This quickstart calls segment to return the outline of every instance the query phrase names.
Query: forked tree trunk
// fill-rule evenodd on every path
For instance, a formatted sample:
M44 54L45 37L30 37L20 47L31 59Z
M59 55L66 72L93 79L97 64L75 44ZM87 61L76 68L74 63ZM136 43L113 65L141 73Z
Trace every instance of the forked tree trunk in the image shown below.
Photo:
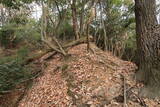
M137 42L138 53L139 59L139 69L137 75L137 79L140 80L144 81L147 87L147 90L149 89L149 91L147 91L142 92L142 95L145 95L144 94L149 97L153 97L159 95L160 95L160 93L158 89L160 86L160 30L158 30L159 27L157 27L153 28L153 26L157 25L156 13L154 12L156 11L155 7L156 5L155 0L135 0L135 8L136 24ZM153 90L150 90L151 89ZM151 93L153 94L150 94Z

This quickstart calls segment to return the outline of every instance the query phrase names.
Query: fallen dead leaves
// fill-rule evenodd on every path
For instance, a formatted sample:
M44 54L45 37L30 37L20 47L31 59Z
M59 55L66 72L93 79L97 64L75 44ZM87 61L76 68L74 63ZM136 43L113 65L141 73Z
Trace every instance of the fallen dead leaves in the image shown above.
M136 82L133 77L135 72L134 72L137 67L133 63L121 60L113 55L109 52L104 52L97 48L95 45L91 44L91 46L95 53L88 53L86 49L86 44L81 44L70 49L68 53L71 55L65 58L60 55L55 55L48 63L48 67L44 70L44 74L36 79L34 81L33 85L19 104L19 107L89 107L119 107L123 106L124 102L124 96L123 94L124 90L123 85L124 87L124 80L122 79L122 75L125 77L126 93L127 100L126 103L129 107L139 107L144 106L139 100L136 95L137 95L137 86ZM155 101L145 101L148 99L144 100L147 105L151 107L156 106Z

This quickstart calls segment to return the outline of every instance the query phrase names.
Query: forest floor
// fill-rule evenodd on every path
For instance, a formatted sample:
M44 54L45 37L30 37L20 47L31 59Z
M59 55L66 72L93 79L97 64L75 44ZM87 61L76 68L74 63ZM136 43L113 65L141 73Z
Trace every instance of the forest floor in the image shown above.
M92 47L93 52L87 52L86 44L82 44L72 47L68 52L70 56L64 57L59 54L54 55L51 59L47 61L45 65L48 66L43 70L43 74L37 78L32 82L32 86L26 91L22 99L17 106L22 107L125 107L156 107L160 106L160 102L158 99L152 100L145 98L140 98L138 95L138 90L144 85L136 82L134 76L137 68L135 64L127 61L124 61L114 56L109 52L105 52L96 47L94 44L91 44L91 49ZM15 93L10 96L13 96L20 93Z

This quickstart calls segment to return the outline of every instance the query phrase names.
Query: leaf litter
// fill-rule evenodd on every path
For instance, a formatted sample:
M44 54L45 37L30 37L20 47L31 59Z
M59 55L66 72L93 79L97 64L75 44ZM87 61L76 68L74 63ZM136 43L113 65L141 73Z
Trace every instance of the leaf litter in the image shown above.
M72 47L68 52L70 56L63 57L59 54L54 55L51 60L47 61L47 68L43 71L43 75L39 77L34 80L32 88L29 89L27 93L24 97L19 103L19 107L123 107L125 102L126 107L155 107L160 106L158 100L152 100L140 98L138 95L138 91L141 84L136 82L134 78L135 71L137 68L136 64L126 61L124 61L119 58L114 56L109 52L105 52L96 47L94 44L91 44L91 48L92 48L94 52L87 52L87 44L82 44Z

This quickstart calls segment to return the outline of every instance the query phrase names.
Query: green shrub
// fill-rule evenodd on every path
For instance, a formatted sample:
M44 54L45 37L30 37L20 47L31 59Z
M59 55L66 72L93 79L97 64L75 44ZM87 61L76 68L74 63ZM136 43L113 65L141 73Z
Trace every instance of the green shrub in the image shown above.
M65 21L60 27L60 29L58 31L59 39L63 40L66 39L64 40L69 40L74 38L74 34L73 29L71 24L68 23L70 22Z
M18 23L18 24L14 22L13 22L9 24L7 24L0 28L0 45L4 47L5 48L12 48L16 46L21 43L26 43L27 41L27 44L33 44L33 46L37 46L38 47L41 42L41 38L40 29L38 25L38 23L33 20L30 21L29 20L27 24Z
M13 61L7 64L0 64L0 92L10 90L16 87L16 85L20 84L22 81L27 79L31 77L31 72L30 72L23 67L18 63L16 62L18 61Z
M28 47L24 46L25 47L21 47L21 48L17 50L17 52L13 54L14 55L0 57L0 64L10 63L11 62L15 60L19 63L23 63L26 59L26 57L27 59L30 51L30 49Z
M0 65L3 64L10 62L16 59L18 57L14 55L12 56L8 56L0 58Z
M125 43L126 45L124 54L122 58L125 60L127 60L131 61L136 62L137 58L135 57L137 56L136 53L137 49L136 42L136 37L135 32L131 32L131 34L130 32L128 36L130 37L125 41Z
M6 48L9 48L13 46L15 38L13 37L15 37L14 32L15 34L15 30L13 26L14 26L14 24L10 24L10 25L3 26L0 30L0 45Z
M28 49L25 45L24 47L21 47L17 52L17 57L18 61L22 61L26 59L27 58L30 51L29 48Z

